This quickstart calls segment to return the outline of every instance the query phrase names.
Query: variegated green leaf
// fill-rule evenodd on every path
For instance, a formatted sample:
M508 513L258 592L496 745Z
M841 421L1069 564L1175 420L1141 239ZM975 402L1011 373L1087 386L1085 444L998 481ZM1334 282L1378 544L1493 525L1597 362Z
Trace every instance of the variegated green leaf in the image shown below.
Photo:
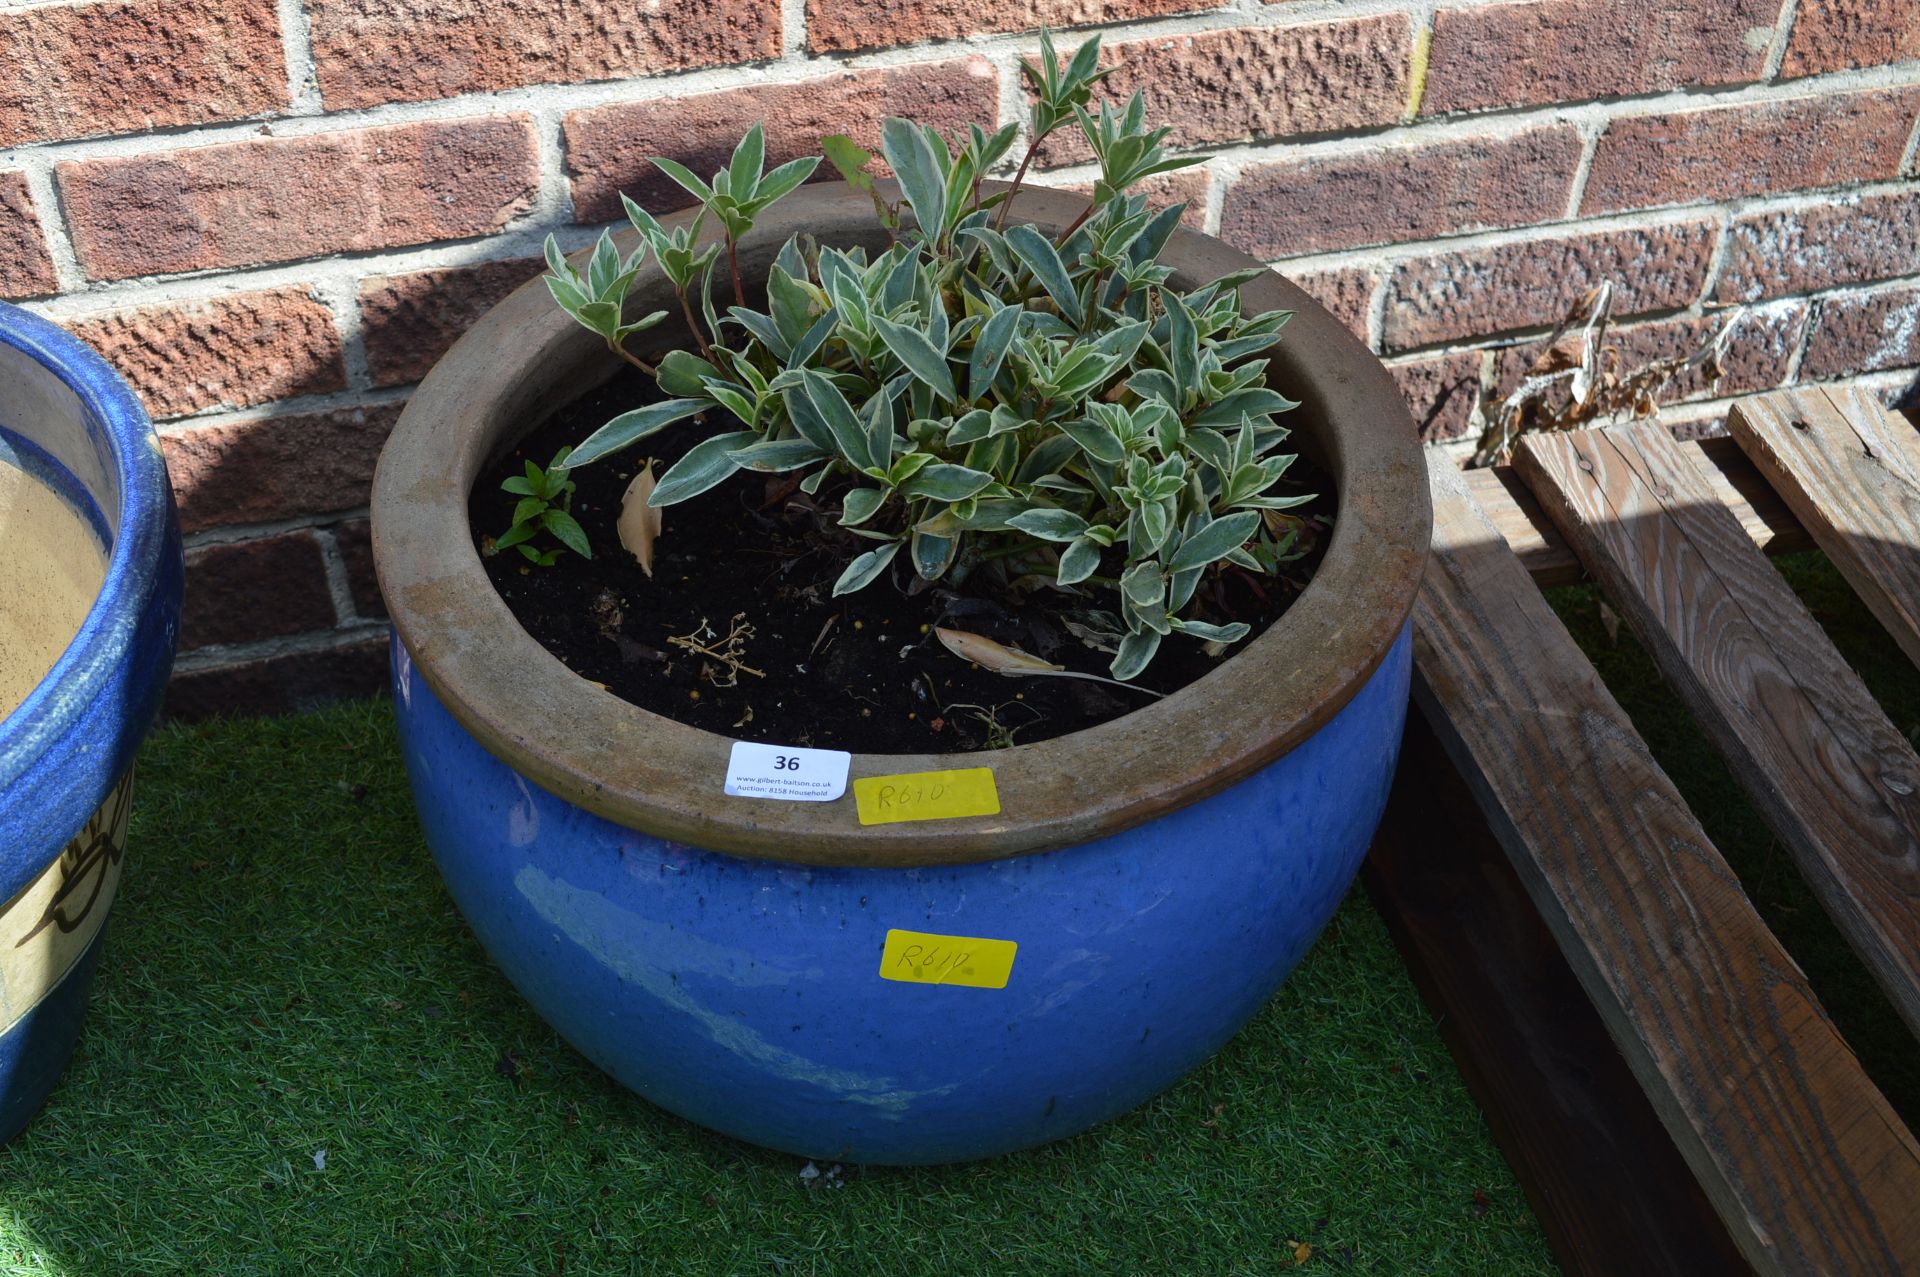
M1008 521L1009 526L1044 540L1056 542L1073 542L1084 534L1088 526L1087 520L1069 511L1049 508L1038 508L1026 511Z
M694 446L661 477L647 504L654 507L669 506L703 493L737 472L739 467L728 454L754 440L757 436L749 430L711 437Z
M1090 540L1082 538L1074 541L1061 555L1056 576L1057 583L1063 586L1075 585L1084 581L1095 573L1100 564L1101 548Z
M1161 635L1151 631L1130 633L1121 641L1118 652L1110 665L1110 672L1114 678L1124 681L1137 677L1151 661L1161 643Z
M900 549L901 541L891 541L857 557L850 563L837 580L832 591L835 597L858 591L870 584L884 572Z
M951 403L958 397L950 368L943 353L935 347L926 335L912 328L886 319L876 314L873 318L873 326L887 347L913 375L930 387L943 401Z
M1077 327L1083 320L1083 313L1078 294L1070 275L1050 239L1031 225L1019 224L1007 229L1005 236L1008 246L1032 272L1066 318Z
M703 399L670 399L617 415L597 430L575 449L569 458L570 468L582 466L627 447L674 423L708 409L711 401Z

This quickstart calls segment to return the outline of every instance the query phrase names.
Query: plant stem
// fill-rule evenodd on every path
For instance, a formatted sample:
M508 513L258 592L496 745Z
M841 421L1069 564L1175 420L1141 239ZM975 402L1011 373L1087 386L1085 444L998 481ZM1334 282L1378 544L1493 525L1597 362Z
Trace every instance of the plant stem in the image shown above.
M687 293L684 288L676 289L689 330L698 345L703 359L718 370L718 365L714 363L710 346L701 332Z
M1003 230L1012 204L1020 189L1024 178L1046 134L1039 134L1034 137L1028 147L999 210L995 225L996 232Z
M1055 248L1062 247L1088 219L1095 210L1095 206L1091 201L1087 208L1067 227L1060 233L1055 242Z
M746 304L737 254L737 241L730 231L726 237L726 245L736 304L744 309Z
M612 351L645 373L650 376L657 376L657 369L643 360L628 351L622 346L609 341L608 345Z

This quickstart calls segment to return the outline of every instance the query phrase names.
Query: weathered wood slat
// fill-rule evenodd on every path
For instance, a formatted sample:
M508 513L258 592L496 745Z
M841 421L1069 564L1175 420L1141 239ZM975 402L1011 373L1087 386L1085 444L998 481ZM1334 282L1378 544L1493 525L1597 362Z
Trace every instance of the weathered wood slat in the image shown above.
M1793 962L1758 917L1737 881L1538 590L1449 467L1436 466L1434 555L1416 609L1416 694L1612 1037L1748 1261L1762 1273L1913 1273L1920 1267L1920 1147L1862 1071Z
M1686 454L1664 432L1616 428L1528 438L1516 452L1517 468L1720 750L1833 918L1911 1029L1920 1034L1920 759L1796 596L1714 495Z
M1566 1277L1732 1277L1751 1272L1619 1051L1431 728L1418 711L1411 713L1388 808L1361 876L1500 1148L1516 1172Z
M1466 471L1467 488L1542 588L1573 583L1581 578L1581 564L1521 479L1507 466ZM1696 454L1718 497L1734 514L1756 544L1768 554L1783 554L1811 548L1814 542L1779 495L1730 438L1719 438L1681 443L1680 447Z
M1914 663L1920 664L1920 432L1882 406L1877 397L1863 388L1813 386L1753 397L1735 404L1727 420L1731 435Z

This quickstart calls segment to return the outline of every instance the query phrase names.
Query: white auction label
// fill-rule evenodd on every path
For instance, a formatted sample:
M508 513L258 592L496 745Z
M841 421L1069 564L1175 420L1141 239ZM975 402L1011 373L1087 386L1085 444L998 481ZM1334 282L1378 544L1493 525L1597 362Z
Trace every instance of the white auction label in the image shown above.
M848 752L735 741L732 746L724 791L726 795L792 801L833 801L845 793L851 756Z

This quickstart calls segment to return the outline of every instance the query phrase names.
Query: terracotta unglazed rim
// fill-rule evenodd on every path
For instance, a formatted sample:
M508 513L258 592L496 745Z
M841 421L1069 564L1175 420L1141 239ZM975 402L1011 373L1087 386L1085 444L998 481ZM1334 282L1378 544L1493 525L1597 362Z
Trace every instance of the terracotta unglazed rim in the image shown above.
M690 727L623 701L573 672L524 631L490 583L474 546L466 507L478 473L546 413L611 375L615 361L598 339L572 323L535 279L497 305L438 363L413 396L380 457L372 501L374 558L389 614L414 668L457 720L500 760L560 797L615 822L671 841L753 857L817 865L906 867L978 861L1049 850L1120 832L1222 790L1298 745L1344 707L1377 668L1406 623L1424 567L1431 525L1425 467L1410 417L1385 369L1344 327L1297 288L1271 272L1243 290L1250 310L1295 309L1274 356L1273 383L1302 402L1289 423L1336 480L1339 509L1328 551L1307 589L1280 620L1201 680L1120 719L1040 743L972 753L852 756L850 779L962 767L992 767L1002 806L998 816L862 827L851 802L791 802L722 796L732 738ZM788 235L807 231L824 244L885 246L870 200L839 183L810 185L782 202L741 245L742 274L759 279ZM1181 230L1161 258L1187 287L1259 263L1210 237ZM1052 191L1022 190L1013 218L1058 229L1080 213L1085 199ZM634 289L635 311L679 308L651 261ZM651 331L671 345L672 320ZM694 517L698 503L675 510L668 519Z

